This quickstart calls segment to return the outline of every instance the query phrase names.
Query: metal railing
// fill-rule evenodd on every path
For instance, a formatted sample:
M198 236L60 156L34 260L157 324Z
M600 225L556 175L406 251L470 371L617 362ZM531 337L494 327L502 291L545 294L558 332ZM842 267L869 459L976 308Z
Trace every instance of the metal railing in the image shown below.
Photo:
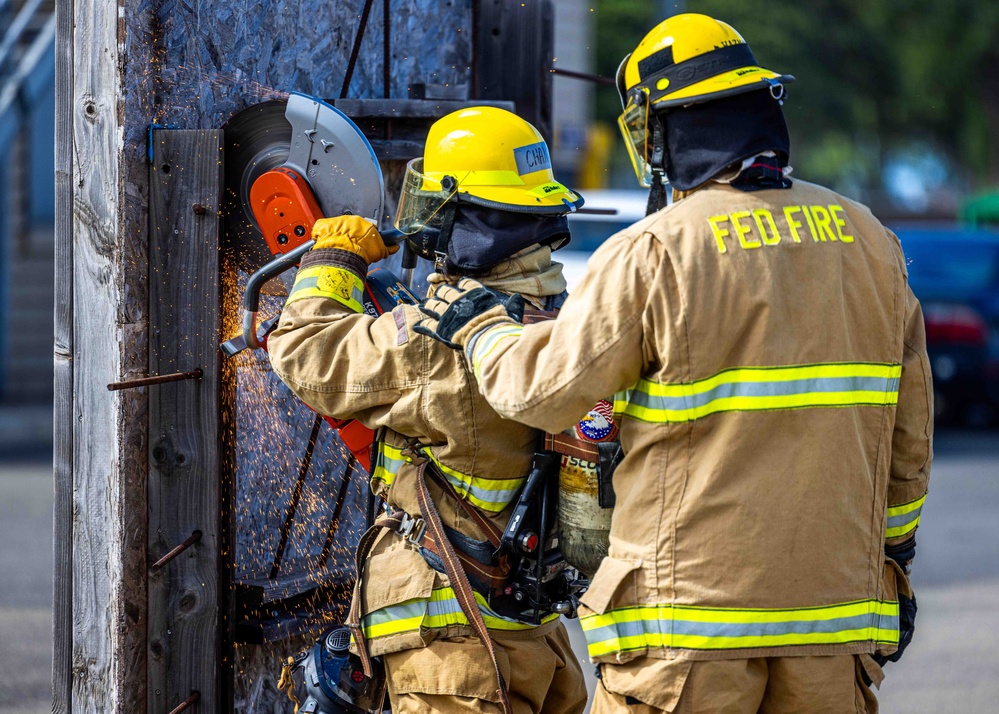
M54 16L51 0L26 0L20 8L0 41L0 80L10 73L8 66L14 62L17 49L25 44L25 37L39 27L44 25L46 21ZM2 3L0 7L0 11L5 9Z
M51 0L25 0L0 40L0 156L15 148L20 148L4 157L7 171L24 176L27 166L16 167L11 164L28 160L24 138L32 108L53 85L55 69L54 55L56 20ZM23 202L12 197L8 226L15 235L28 235L26 228L27 215L22 215ZM22 185L14 186L13 177L8 172L8 191L25 191ZM0 223L0 246L4 243L5 226ZM6 9L0 4L0 11Z
M52 0L26 0L17 7L17 0L0 0L0 20L3 33L0 39L0 391L5 385L7 352L8 272L7 261L14 253L27 254L30 231L28 226L30 193L26 180L29 170L28 134L33 107L53 89L55 78L55 52L56 20ZM12 251L10 236L16 236L18 244Z

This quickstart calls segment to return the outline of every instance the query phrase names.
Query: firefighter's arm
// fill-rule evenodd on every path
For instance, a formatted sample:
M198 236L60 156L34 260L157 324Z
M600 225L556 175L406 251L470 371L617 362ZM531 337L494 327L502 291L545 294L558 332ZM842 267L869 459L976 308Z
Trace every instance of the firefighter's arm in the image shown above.
M447 338L461 348L475 374L481 393L500 414L537 428L558 432L577 422L599 400L636 384L646 365L649 350L645 349L647 306L652 275L662 262L661 248L655 239L646 233L635 236L624 233L611 238L591 257L587 274L564 305L556 319L525 326L506 316L510 305L486 300L467 291L465 304L458 304L460 293L447 301L456 303L443 312L440 322Z
M425 340L410 341L409 327L416 319L403 307L374 319L362 312L363 277L367 271L367 260L378 255L377 245L367 256L343 247L325 247L317 240L317 247L304 256L293 288L288 298L277 328L268 338L268 351L275 373L307 404L320 413L342 419L355 418L372 427L391 424L394 429L404 428L399 419L420 419L419 394L425 380L420 366L425 360Z
M889 476L885 541L885 557L894 562L896 570L895 583L899 607L899 640L894 652L875 654L875 661L882 665L889 661L898 661L914 636L917 602L907 576L916 551L915 533L920 521L921 510L927 494L932 456L933 410L932 378L926 350L924 321L918 301L906 284L905 293L905 325L903 339L903 355L894 428L892 436L892 452Z
M906 286L904 346L895 422L892 438L892 453L888 491L888 505L886 535L886 551L889 555L896 554L896 561L904 567L911 558L911 551L914 547L914 534L919 524L921 509L927 493L932 457L933 413L933 397L930 367L927 355L923 316L918 300Z

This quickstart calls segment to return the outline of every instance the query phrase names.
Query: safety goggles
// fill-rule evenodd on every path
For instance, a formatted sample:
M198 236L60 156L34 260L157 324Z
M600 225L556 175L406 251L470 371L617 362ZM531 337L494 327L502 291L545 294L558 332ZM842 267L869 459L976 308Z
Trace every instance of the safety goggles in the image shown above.
M454 197L457 191L458 183L454 177L445 175L434 178L423 173L423 158L417 158L408 162L402 188L394 225L401 232L408 235L416 233L433 220L448 201Z
M652 183L652 173L649 161L649 140L648 129L649 107L649 90L645 88L637 88L630 93L626 106L618 119L618 124L624 138L627 151L640 185L644 187L650 187Z

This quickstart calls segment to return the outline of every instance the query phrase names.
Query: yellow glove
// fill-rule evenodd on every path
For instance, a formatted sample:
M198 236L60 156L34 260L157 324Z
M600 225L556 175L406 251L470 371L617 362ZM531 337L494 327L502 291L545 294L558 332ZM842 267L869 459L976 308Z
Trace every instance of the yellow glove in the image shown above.
M312 237L315 241L314 250L333 248L348 251L359 256L369 265L385 258L398 250L398 245L386 246L375 225L363 217L352 215L344 215L339 217L319 219L313 226Z

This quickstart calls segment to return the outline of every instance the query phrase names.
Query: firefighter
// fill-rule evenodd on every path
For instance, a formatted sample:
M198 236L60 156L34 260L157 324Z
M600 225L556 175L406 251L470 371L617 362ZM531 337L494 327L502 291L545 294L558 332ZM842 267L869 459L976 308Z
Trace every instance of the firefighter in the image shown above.
M379 656L384 664L392 712L582 712L587 697L581 670L557 613L545 612L539 624L523 621L515 603L502 596L511 564L494 556L497 533L502 533L537 446L537 430L500 417L478 393L470 370L457 353L413 329L423 317L416 306L402 305L376 319L361 313L360 296L368 266L391 254L374 226L357 216L318 220L312 234L317 243L304 259L268 348L273 369L298 396L321 414L357 419L377 432L370 486L390 507L359 547L360 575L352 606L354 641L363 662ZM533 125L506 111L488 106L461 110L436 121L428 135L424 158L409 162L396 221L419 254L437 262L431 282L469 275L538 311L558 309L566 296L561 264L551 261L551 252L569 240L565 214L583 202L580 196L554 180L546 144Z
M579 419L593 401L612 393L624 456L612 477L616 496L609 550L582 601L581 620L591 659L601 666L592 712L877 712L869 683L881 684L883 663L897 659L912 636L915 601L907 576L929 477L932 448L932 393L921 308L909 288L901 244L865 207L828 189L790 177L788 135L780 103L792 78L760 67L742 36L727 24L702 15L682 13L657 25L622 63L618 82L624 108L620 120L637 174L650 191L650 216L607 240L589 260L589 271L554 321L523 327L471 279L440 288L426 304L428 328L462 349L487 400L500 414L543 430L560 431ZM672 184L674 203L661 209L663 185Z

